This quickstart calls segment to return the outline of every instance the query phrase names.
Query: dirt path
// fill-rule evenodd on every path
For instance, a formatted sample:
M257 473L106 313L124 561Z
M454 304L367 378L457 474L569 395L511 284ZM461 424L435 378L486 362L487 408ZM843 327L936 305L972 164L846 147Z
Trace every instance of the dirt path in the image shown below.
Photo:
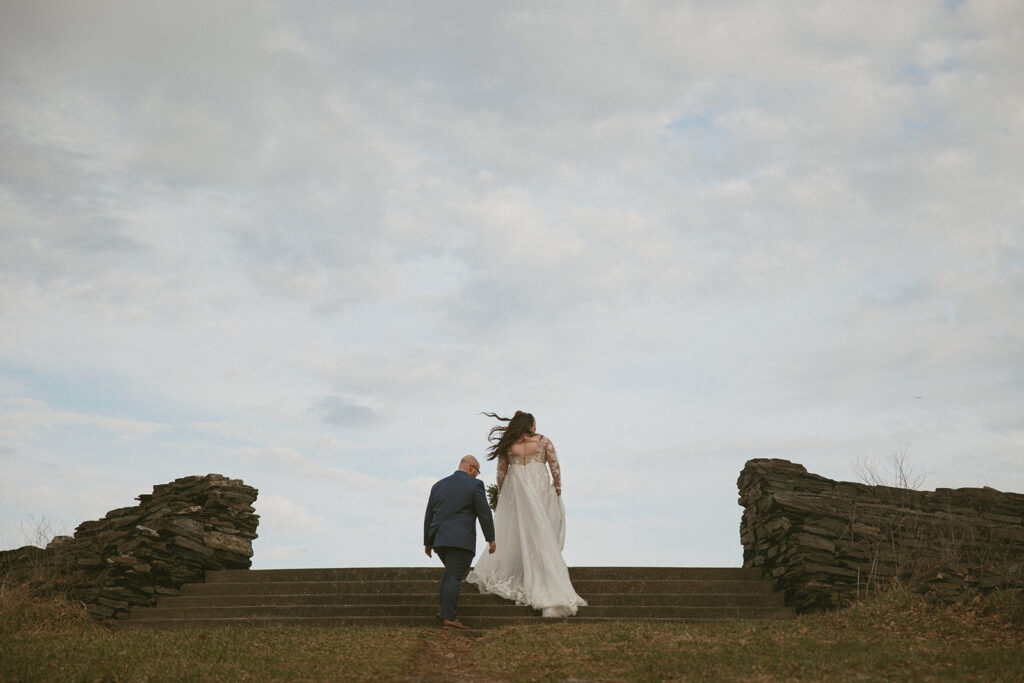
M480 637L477 633L468 634L439 629L436 634L426 642L419 655L412 675L406 680L412 683L432 683L442 681L464 683L501 683L500 679L479 677L468 670L475 649Z

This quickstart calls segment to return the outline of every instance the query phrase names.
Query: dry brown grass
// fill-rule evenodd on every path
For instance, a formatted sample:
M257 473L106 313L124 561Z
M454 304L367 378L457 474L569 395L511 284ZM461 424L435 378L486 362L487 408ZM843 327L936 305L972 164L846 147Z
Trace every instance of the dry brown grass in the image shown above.
M88 623L83 613L57 601L36 600L18 590L5 589L3 607L16 629L0 635L0 680L171 680L542 681L576 679L598 681L735 680L786 681L943 680L1024 681L1024 630L1014 621L1021 602L1020 591L1004 591L951 606L930 604L902 588L844 610L774 622L660 623L623 622L603 624L568 622L494 630L477 639L427 628L313 628L301 626L162 631L112 631Z
M61 594L41 594L27 585L0 582L0 636L57 634L80 633L103 628L90 617L82 604L69 599Z

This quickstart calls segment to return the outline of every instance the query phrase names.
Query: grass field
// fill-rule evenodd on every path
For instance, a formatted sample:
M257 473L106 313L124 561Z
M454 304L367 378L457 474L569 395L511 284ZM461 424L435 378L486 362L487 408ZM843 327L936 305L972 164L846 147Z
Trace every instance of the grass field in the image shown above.
M669 680L758 681L1024 681L1024 639L1018 594L1008 592L968 604L949 607L931 606L901 590L842 611L779 622L741 622L670 624L624 622L598 625L569 622L494 630L477 637L423 628L327 628L281 627L167 631L112 631L93 624L58 602L4 599L0 604L0 681L294 681L455 681L665 681Z

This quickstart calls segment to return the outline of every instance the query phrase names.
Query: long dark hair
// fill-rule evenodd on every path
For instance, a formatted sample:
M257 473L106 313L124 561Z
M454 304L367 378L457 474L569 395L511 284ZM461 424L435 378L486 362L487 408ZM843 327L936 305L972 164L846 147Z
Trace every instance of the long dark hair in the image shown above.
M487 460L493 460L502 456L507 456L509 447L522 436L531 432L535 424L535 420L532 414L517 410L512 418L502 417L494 413L481 413L505 423L494 426L489 432L488 441L492 444L488 451Z

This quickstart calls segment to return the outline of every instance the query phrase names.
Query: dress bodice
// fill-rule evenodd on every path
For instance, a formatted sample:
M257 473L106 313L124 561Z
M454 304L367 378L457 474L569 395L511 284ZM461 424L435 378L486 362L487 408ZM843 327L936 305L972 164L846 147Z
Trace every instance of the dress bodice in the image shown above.
M560 468L555 448L548 437L542 435L536 445L536 449L520 455L508 454L505 458L501 458L498 464L497 481L500 490L507 472L507 468L511 465L523 466L537 464L546 464L550 470L552 480L556 489L561 490Z
M547 447L550 443L547 437L541 436L537 443L534 451L525 453L518 457L510 452L508 455L510 464L516 464L523 465L535 462L547 463Z

